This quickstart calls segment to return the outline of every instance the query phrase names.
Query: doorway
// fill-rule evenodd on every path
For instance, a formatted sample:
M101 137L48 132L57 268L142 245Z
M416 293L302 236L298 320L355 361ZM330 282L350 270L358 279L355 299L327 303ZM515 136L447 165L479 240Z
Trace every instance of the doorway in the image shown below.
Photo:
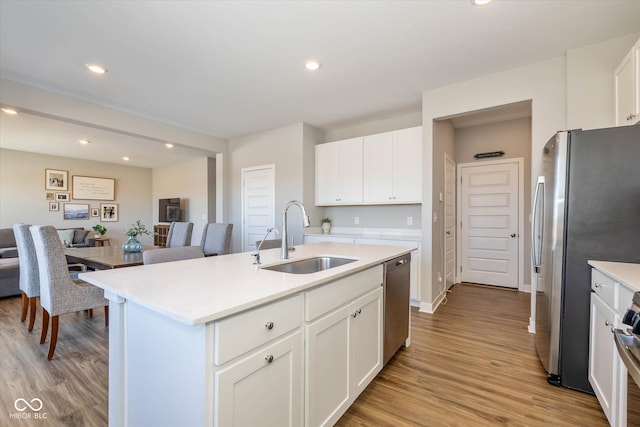
M518 288L521 281L523 265L523 214L524 210L523 169L524 158L459 164L457 184L458 202L458 263L459 281Z
M268 228L275 226L275 165L272 164L241 169L242 189L242 204L241 208L242 216L242 245L243 251L251 251L256 249L256 241L261 240L264 236Z

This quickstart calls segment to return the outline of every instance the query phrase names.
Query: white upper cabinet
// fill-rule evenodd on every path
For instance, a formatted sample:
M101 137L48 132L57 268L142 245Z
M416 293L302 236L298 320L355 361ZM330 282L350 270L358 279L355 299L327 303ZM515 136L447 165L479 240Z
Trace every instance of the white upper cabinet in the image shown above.
M422 157L422 126L372 135L364 137L316 145L316 205L365 204L404 204L421 203Z
M421 203L422 179L421 169L422 159L422 127L415 127L407 129L364 137L364 202L378 204L397 203Z
M362 137L347 140L316 145L315 150L315 193L316 205L362 204Z
M628 53L614 72L615 98L615 118L617 126L633 125L640 120L640 38Z

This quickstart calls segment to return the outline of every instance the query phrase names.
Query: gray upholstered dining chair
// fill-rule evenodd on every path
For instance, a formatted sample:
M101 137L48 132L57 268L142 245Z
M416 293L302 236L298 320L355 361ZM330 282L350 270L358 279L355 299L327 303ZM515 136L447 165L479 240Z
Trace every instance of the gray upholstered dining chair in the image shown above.
M18 253L20 274L19 279L19 286L22 297L22 305L21 322L25 322L28 312L29 316L28 331L32 331L35 322L36 308L36 301L40 294L40 283L37 257L33 239L29 230L30 224L15 224L13 227Z
M34 244L38 261L40 284L40 300L43 311L42 329L40 344L45 343L50 315L52 320L50 344L47 356L48 361L52 359L57 343L59 316L68 313L86 310L101 307L105 307L105 326L108 326L108 301L103 296L103 290L78 279L74 280L70 276L64 252L55 228L51 226L31 226L30 230Z
M142 254L143 258L143 265L152 264L183 260L199 258L204 258L204 253L201 246L184 246L183 247L163 248L145 250Z
M166 247L174 247L191 246L191 239L193 228L193 223L189 222L172 222L169 228L166 241Z
M217 223L210 223L204 228L201 241L201 245L206 256L213 255L221 255L228 254L230 251L233 224Z

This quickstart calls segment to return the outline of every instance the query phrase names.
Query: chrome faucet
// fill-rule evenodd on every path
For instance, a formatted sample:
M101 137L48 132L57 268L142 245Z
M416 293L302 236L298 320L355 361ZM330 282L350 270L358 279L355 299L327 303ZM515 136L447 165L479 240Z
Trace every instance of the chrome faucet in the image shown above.
M272 231L275 231L276 234L280 234L276 228L268 228L266 233L264 237L260 243L257 248L257 252L253 254L250 254L254 257L254 261L253 264L255 265L259 265L261 264L260 259L260 249L264 242Z
M301 201L293 200L288 202L283 211L282 222L282 229L283 227L282 236L281 255L281 259L284 260L289 258L289 251L287 235L287 212L290 206L296 205L301 209L303 217L303 223L304 227L310 227L310 220L305 208Z

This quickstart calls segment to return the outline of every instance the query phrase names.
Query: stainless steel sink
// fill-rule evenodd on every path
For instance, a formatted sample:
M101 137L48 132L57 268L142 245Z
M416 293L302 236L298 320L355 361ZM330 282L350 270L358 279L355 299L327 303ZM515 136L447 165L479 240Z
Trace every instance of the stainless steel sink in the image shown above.
M329 269L347 264L358 260L355 259L333 257L313 257L315 258L304 259L270 266L262 267L263 269L294 274L309 274Z

